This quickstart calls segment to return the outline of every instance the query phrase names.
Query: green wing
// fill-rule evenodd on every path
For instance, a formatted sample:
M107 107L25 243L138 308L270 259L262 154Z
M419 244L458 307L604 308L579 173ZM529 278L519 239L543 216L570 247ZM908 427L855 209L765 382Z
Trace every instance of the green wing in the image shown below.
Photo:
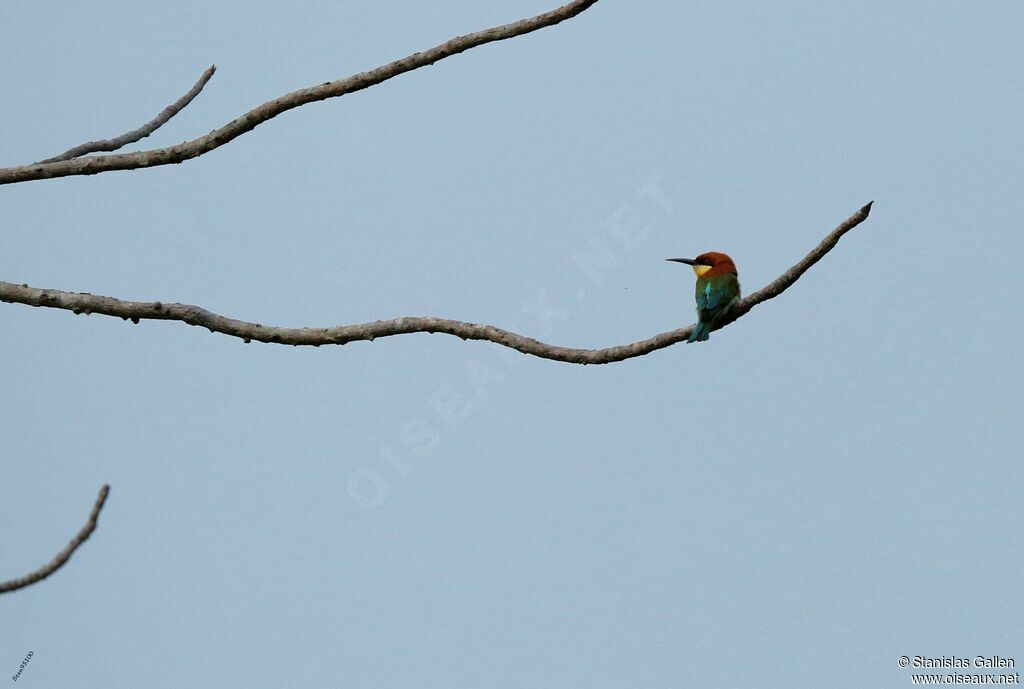
M695 296L698 312L708 312L710 316L729 305L732 301L740 297L740 286L736 275L719 275L709 278L701 278L697 280Z

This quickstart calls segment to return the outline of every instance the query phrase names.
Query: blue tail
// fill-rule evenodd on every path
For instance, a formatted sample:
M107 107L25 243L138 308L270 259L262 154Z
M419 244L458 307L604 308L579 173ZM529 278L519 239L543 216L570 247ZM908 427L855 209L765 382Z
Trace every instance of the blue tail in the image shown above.
M709 339L710 329L710 323L700 319L694 327L687 341L688 343L692 343L696 341L705 341Z

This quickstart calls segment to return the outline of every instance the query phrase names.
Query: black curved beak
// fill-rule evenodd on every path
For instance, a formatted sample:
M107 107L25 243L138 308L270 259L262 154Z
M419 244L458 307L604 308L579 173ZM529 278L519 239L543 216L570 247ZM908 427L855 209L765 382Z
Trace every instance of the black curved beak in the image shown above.
M664 260L682 263L693 266L698 264L697 263L696 259L681 258L668 258Z

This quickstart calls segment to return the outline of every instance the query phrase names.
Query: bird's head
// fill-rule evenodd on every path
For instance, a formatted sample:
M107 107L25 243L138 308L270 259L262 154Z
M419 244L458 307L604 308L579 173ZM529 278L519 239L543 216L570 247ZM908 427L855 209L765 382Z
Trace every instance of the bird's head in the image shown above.
M700 254L695 259L681 258L670 258L666 260L690 265L698 277L708 275L729 274L738 275L737 269L732 259L727 254L712 251Z

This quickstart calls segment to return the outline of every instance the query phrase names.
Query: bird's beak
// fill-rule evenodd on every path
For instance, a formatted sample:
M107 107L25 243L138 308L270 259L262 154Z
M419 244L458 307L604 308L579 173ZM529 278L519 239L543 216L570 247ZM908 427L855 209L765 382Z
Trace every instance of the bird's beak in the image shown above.
M697 264L696 260L692 259L684 258L669 258L664 260L675 262L683 263L692 266L698 265Z

